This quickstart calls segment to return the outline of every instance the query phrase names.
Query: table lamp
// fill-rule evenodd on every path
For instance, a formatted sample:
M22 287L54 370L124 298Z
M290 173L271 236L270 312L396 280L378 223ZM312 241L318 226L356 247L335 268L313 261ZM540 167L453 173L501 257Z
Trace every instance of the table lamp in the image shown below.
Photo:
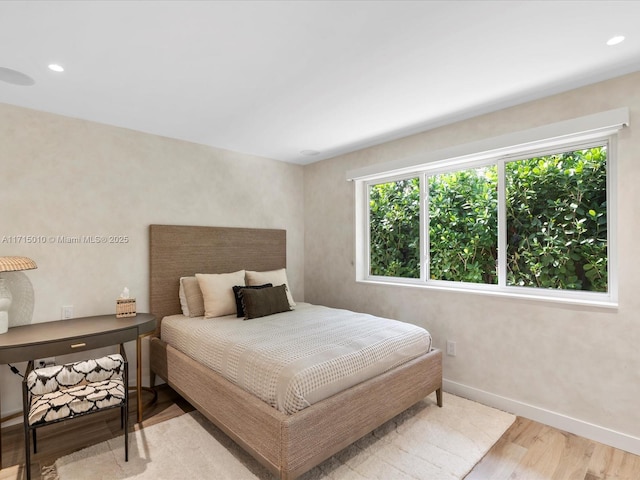
M0 276L0 334L6 333L8 330L8 316L12 301L12 296L5 279ZM0 272L7 272L28 270L38 268L35 262L28 257L9 256L6 257L0 257Z

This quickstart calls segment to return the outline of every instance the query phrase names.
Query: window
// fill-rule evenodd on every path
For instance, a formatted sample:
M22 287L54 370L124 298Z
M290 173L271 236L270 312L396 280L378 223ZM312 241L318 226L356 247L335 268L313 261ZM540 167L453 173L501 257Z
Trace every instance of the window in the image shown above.
M526 147L502 148L444 159L356 179L357 191L357 280L404 284L538 298L576 303L615 305L617 294L615 262L615 196L610 187L615 184L615 139L610 129L596 134L578 135L527 143Z
M488 284L498 284L497 264L498 238L497 220L498 216L498 184L497 169L495 165L465 169L427 176L428 199L429 279Z
M507 266L507 285L601 292L608 292L607 245L607 145L598 145L589 148L507 162L505 166L506 198Z
M369 217L371 245L370 254L370 275L388 277L411 278L420 278L420 184L418 177L369 185Z

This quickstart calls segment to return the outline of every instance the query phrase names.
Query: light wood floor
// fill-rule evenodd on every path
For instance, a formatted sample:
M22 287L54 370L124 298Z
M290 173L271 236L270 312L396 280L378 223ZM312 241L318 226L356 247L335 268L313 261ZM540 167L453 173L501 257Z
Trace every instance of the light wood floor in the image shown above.
M465 480L509 479L514 480L614 480L640 480L640 456L635 455L526 419L519 417L501 438L467 476Z
M519 417L516 421L486 455L467 476L466 480L640 480L640 457ZM65 422L41 429L38 433L38 454L32 455L32 480L39 480L41 467L53 464L57 458L83 448L121 435L119 411L112 411L88 416L81 420ZM0 479L23 480L25 476L23 465L24 459L24 442L21 424L2 429L2 463L4 468L0 472ZM193 410L191 406L167 386L158 387L158 402L146 407L142 427L161 422ZM131 421L135 419L135 396L132 394ZM141 425L134 425L137 430Z

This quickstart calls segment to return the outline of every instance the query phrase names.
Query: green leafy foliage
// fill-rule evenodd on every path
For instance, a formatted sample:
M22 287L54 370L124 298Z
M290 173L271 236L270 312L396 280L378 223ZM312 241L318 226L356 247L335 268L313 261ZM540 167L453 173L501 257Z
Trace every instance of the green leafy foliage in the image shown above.
M495 166L465 170L436 175L429 177L429 205L430 279L497 284L496 260L497 256L497 170Z
M607 292L607 258L606 147L588 149L506 163L508 244L507 249L507 284L512 285L603 292Z
M420 186L419 177L396 181L371 186L369 191L370 201L369 209L370 229L370 274L406 278L420 278Z
M607 292L607 259L606 146L508 162L505 166L507 242L507 285L602 292ZM497 284L498 233L498 181L497 166L449 172L428 177L429 206L429 272L432 279L489 284ZM411 278L420 278L420 187L418 177L370 186L370 229L371 275Z

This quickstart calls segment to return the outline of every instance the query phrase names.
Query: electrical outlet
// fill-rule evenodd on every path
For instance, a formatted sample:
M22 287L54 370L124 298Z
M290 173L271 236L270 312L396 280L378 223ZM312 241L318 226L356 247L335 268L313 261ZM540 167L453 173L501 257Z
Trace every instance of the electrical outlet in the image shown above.
M40 368L52 365L55 365L55 357L48 357L40 359L39 359L34 362L36 368Z
M62 306L61 311L61 319L69 319L73 318L73 305L65 305L67 306Z
M456 356L456 342L447 340L446 347L446 351L447 355L452 356Z

